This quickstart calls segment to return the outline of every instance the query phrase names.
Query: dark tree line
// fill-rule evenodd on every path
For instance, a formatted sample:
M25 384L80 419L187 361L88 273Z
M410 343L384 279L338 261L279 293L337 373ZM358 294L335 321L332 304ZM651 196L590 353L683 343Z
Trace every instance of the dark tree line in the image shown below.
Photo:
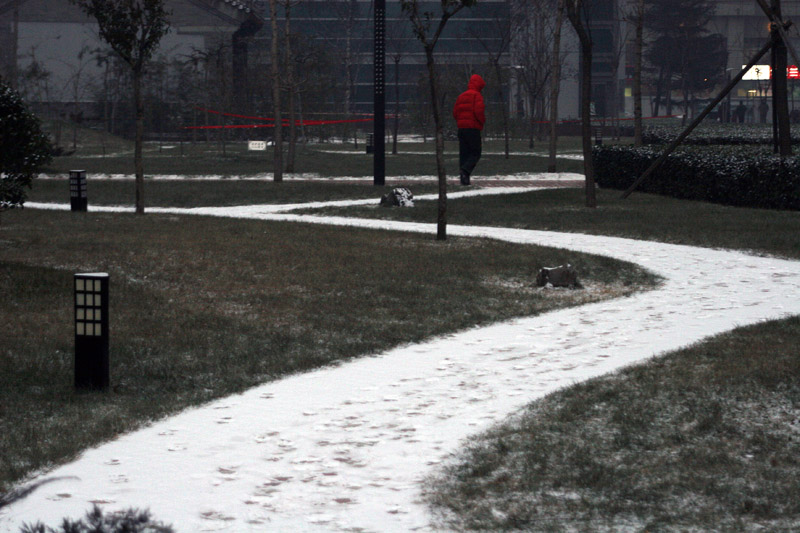
M652 67L656 90L654 114L659 115L663 104L667 115L673 114L673 102L671 95L674 90L680 90L684 119L688 114L689 105L696 95L712 89L724 80L727 57L727 41L722 35L709 33L708 26L715 12L715 3L709 0L646 0L645 27L651 37L645 55L646 60Z

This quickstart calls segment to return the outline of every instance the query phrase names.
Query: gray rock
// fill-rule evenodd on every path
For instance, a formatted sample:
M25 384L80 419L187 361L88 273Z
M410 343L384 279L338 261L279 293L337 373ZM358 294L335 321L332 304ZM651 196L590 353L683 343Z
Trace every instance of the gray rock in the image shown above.
M537 275L536 280L537 286L542 287L549 285L556 287L581 288L582 286L578 279L577 273L571 265L569 264L551 268L542 268Z
M383 195L380 201L380 206L387 207L399 206L400 207L414 207L413 199L413 195L408 188L398 187L400 188L395 188L390 192Z

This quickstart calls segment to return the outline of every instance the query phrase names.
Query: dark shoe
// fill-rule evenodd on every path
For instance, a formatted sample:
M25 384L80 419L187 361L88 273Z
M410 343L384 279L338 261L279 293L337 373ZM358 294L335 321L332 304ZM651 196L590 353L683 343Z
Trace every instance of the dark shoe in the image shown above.
M464 171L462 170L460 175L460 179L461 185L467 186L470 185L470 175Z

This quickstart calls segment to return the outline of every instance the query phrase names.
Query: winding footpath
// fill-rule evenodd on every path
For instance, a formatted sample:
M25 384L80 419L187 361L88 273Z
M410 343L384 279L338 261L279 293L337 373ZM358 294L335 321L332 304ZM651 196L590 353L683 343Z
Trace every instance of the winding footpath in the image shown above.
M436 531L421 497L421 480L457 452L463 441L524 405L564 386L612 371L742 325L800 313L800 262L753 256L742 253L600 236L450 225L449 234L559 247L634 262L666 278L658 289L632 296L466 331L278 381L185 412L86 452L77 460L45 474L38 479L53 479L22 500L0 510L0 532L17 532L23 522L41 521L54 526L65 516L80 517L96 502L108 510L132 507L149 508L157 519L173 524L178 532L213 531ZM242 208L174 209L169 212L291 221L435 234L434 225L293 215L265 205Z

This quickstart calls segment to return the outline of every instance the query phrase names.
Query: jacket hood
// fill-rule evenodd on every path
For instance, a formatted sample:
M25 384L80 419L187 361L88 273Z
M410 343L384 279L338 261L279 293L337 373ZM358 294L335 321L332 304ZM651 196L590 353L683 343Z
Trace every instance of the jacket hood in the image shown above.
M485 87L486 83L480 75L475 74L471 76L471 77L468 83L468 90L475 90L479 92Z

